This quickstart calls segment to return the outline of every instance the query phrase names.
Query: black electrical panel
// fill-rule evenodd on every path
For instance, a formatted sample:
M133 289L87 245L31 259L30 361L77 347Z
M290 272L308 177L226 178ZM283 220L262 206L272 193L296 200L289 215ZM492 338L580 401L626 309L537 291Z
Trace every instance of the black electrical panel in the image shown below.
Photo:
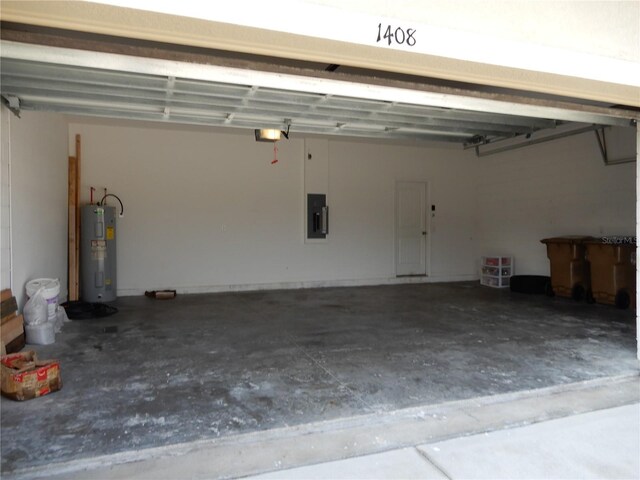
M322 239L326 238L328 231L329 212L326 203L326 194L307 194L307 238L312 239Z

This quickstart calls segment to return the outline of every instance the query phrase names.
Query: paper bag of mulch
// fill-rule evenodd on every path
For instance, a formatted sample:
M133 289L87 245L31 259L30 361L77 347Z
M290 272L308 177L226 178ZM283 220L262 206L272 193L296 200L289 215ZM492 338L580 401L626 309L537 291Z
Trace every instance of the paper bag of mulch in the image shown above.
M59 362L55 360L38 360L35 351L26 351L0 357L1 381L1 393L5 396L17 400L26 400L45 395L58 390L62 387Z

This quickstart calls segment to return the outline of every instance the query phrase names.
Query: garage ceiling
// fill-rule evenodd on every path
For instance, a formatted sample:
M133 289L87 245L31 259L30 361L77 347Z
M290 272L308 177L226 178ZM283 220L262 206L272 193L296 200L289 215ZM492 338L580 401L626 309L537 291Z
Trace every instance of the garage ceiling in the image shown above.
M0 93L6 103L16 111L25 110L47 111L104 117L243 128L286 128L290 124L291 132L376 138L458 142L464 144L488 143L550 129L569 121L607 125L629 125L623 113L600 107L565 109L537 104L520 105L479 96L464 96L460 92L420 91L381 85L357 85L349 82L226 68L215 66L17 43L2 41ZM350 95L355 91L363 96Z
M252 128L281 128L290 119L292 131L297 132L371 137L404 138L466 142L477 136L494 139L535 132L540 129L556 127L554 120L492 114L383 101L361 99L332 95L281 90L250 85L237 85L161 76L112 71L9 59L3 59L1 66L1 92L4 97L18 97L20 109L53 111L67 113L192 124Z

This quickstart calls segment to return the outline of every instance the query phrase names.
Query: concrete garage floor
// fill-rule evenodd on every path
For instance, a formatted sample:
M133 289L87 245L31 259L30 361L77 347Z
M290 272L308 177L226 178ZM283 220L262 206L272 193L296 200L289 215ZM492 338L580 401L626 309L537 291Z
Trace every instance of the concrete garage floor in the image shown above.
M398 409L543 388L579 382L638 374L634 312L597 305L578 304L569 300L517 294L481 287L475 283L457 283L301 290L178 296L175 300L152 300L141 296L118 299L119 314L106 319L68 322L54 345L33 348L42 356L60 359L64 389L46 397L22 403L1 398L2 473L19 475L52 464L135 450L370 414L386 414ZM118 333L105 333L105 327L118 326Z

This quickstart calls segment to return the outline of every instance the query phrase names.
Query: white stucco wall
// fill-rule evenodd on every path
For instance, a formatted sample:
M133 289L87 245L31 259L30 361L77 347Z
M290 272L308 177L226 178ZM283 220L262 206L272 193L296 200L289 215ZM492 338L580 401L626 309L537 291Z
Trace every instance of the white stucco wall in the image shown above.
M456 146L419 146L329 138L328 196L331 209L330 239L324 244L304 243L304 138L278 142L278 163L271 166L272 146L255 142L250 132L159 125L94 121L70 124L69 139L81 133L83 145L83 201L88 201L90 185L119 195L125 203L125 217L118 220L118 281L120 294L139 294L146 289L171 288L192 292L238 289L386 283L394 280L394 188L396 180L413 180L429 182L429 205L436 205L436 217L430 220L429 281L477 279L480 255L493 254L514 255L517 274L548 274L548 262L541 238L564 234L631 235L635 227L635 177L633 164L604 167L594 135L590 133L479 159Z
M109 125L73 123L69 130L70 142L79 133L83 143L82 200L88 203L90 186L117 194L125 203L125 216L118 220L118 283L120 295L139 294L146 289L175 288L185 292L215 291L242 288L266 288L394 282L394 191L396 179L429 181L432 202L438 204L438 222L432 236L431 280L446 280L476 278L472 245L473 213L473 157L459 148L434 148L329 139L329 194L332 225L327 243L304 243L304 182L303 167L304 139L295 137L278 143L278 164L272 165L272 144L255 143L252 132L218 131L202 128L189 129L164 126Z
M594 133L590 132L575 136L478 159L477 199L477 240L478 256L498 254L515 256L515 274L549 275L549 268L545 245L539 242L544 238L566 235L621 236L633 235L635 230L635 163L605 166ZM630 156L635 150L633 135L618 136L626 145L612 143L612 149Z
M11 216L13 291L21 309L26 301L25 285L28 281L37 278L59 278L61 285L61 300L67 299L67 180L68 170L67 123L63 115L45 113L21 112L21 118L9 115L11 178Z
M537 2L528 0L465 0L453 2L434 0L391 2L380 0L345 2L334 0L293 0L284 8L264 8L264 3L258 0L239 0L220 9L216 5L194 1L157 3L146 0L96 0L101 3L311 37L418 53L472 62L623 84L640 86L640 3L631 1L571 1ZM378 39L378 23L383 24L381 34L389 24L394 38L389 43ZM414 42L406 44L406 32L409 28L415 31ZM396 32L397 27L404 29L405 33ZM402 41L396 41L395 32Z

